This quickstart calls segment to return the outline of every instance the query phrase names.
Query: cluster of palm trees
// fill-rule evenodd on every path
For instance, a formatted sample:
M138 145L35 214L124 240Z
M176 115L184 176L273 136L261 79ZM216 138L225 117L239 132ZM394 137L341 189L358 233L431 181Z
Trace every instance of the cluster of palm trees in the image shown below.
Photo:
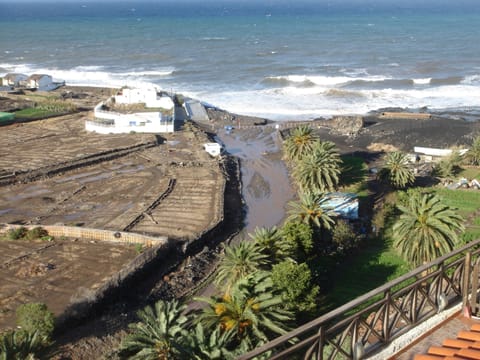
M311 127L305 125L297 127L293 130L291 135L285 140L284 147L284 151L285 157L293 168L292 175L301 192L304 193L322 193L334 190L338 185L342 162L338 151L333 142L320 140Z
M439 197L423 189L409 189L405 202L396 204L399 215L392 228L393 245L404 259L411 265L415 267L431 261L440 256L452 251L460 242L460 234L464 231L463 218L453 209L443 204ZM379 177L397 189L404 189L412 185L416 179L405 153L397 151L385 154L383 167L379 173ZM443 160L436 165L435 174L448 177L453 174L453 170L461 161L458 152L453 152L449 158ZM465 161L472 164L478 164L477 159L480 159L480 137L476 137L472 147L466 154Z
M310 225L321 238L325 230L333 230L335 223L335 214L324 205L328 201L324 194L335 190L339 183L342 167L342 161L334 143L327 141L323 141L318 137L310 126L302 125L292 130L290 135L284 142L284 157L289 165L294 182L298 189L298 200L289 202L289 221L297 221Z
M379 178L389 183L395 188L400 189L405 188L413 184L415 180L415 176L409 162L407 154L399 151L394 151L385 155L383 161L383 166L379 174ZM450 156L438 162L434 168L434 175L443 178L449 178L456 175L461 164L471 165L476 166L480 166L480 136L475 136L471 146L465 154L461 156L459 151L453 150Z
M296 317L315 310L319 287L313 284L310 271L307 265L297 261L298 240L296 234L302 234L301 244L308 244L301 249L309 249L307 238L310 233L302 231L303 223L299 228L290 226L284 229L273 228L258 228L250 235L251 239L225 248L225 255L220 264L214 280L219 294L208 298L196 298L196 300L205 303L204 309L187 312L186 306L176 301L161 301L138 312L139 322L132 324L130 334L126 336L118 353L121 358L136 359L232 359L288 331L295 322Z
M131 325L132 331L123 341L120 353L122 357L137 359L231 359L264 343L273 337L285 333L288 329L316 313L320 289L308 264L314 263L319 247L318 243L323 241L322 231L329 231L335 240L335 230L339 221L335 219L335 214L324 206L326 192L334 190L338 185L342 167L340 156L333 143L320 140L309 126L301 126L293 130L284 143L284 153L299 191L299 199L289 203L289 217L282 228L257 228L248 241L243 241L235 245L226 246L225 254L214 279L219 294L208 298L196 298L206 305L201 311L186 312L186 306L175 301L167 302L161 301L139 312L140 322ZM393 227L394 245L409 262L417 266L449 251L458 243L458 233L463 230L463 220L454 210L444 205L437 196L417 190L410 190L405 201L397 205L398 217ZM386 154L380 177L396 188L406 188L414 183L415 177L408 164L407 156L399 151ZM351 234L344 228L337 238ZM480 139L478 144L480 160Z
M341 172L341 159L332 142L320 141L309 126L300 126L292 131L291 136L286 139L284 145L285 157L293 167L292 174L299 188L299 201L290 203L290 220L296 219L321 229L331 230L335 227L334 214L321 205L326 201L323 195L325 191L330 191L337 186ZM450 251L459 243L459 233L464 230L462 218L452 209L442 204L441 198L426 192L413 191L406 204L399 204L397 208L399 215L393 227L394 246L411 265L416 266L429 261ZM397 189L404 189L414 184L415 176L407 155L399 151L394 151L386 154L383 159L383 166L379 173L379 178ZM466 154L465 159L469 164L480 165L480 135L474 139L472 146ZM458 161L458 157L455 152L445 167L452 168Z

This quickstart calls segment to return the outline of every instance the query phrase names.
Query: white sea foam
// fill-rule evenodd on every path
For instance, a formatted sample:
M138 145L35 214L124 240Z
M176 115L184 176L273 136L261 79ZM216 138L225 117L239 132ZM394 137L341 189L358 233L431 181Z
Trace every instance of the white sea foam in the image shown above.
M315 92L315 88L300 89L292 87L280 89L269 89L241 91L234 91L218 93L213 91L191 93L190 96L196 97L221 108L237 113L264 117L277 120L297 119L298 120L309 119L321 116L328 116L346 114L365 114L373 110L388 107L407 107L414 108L427 107L433 110L456 108L477 107L480 96L480 87L464 85L449 85L436 87L409 89L391 89L347 91L331 89L323 92Z
M414 84L421 85L429 84L431 80L431 78L420 78L418 79L413 79Z
M154 78L165 77L174 74L174 68L143 71L113 72L107 72L103 66L80 66L70 69L51 69L36 67L30 64L0 64L0 67L5 69L9 72L23 73L27 74L40 73L45 73L50 75L57 80L63 80L70 85L95 86L120 87L127 84L133 86L143 86L151 84Z
M480 75L473 75L469 76L466 76L461 83L464 84L480 84Z
M376 109L388 107L405 107L418 108L426 106L430 109L478 107L480 96L480 75L467 76L461 81L436 82L428 78L418 78L410 80L410 85L403 78L395 79L381 75L369 75L357 68L358 76L294 75L296 74L269 77L268 86L253 88L234 84L196 83L189 81L191 75L184 75L173 68L165 68L110 72L104 66L80 66L70 69L51 69L39 67L29 64L19 64L3 63L0 67L7 72L18 72L27 74L44 73L52 75L55 79L64 80L70 85L80 85L118 87L126 85L139 86L153 84L165 87L239 114L260 116L278 120L289 119L298 120L343 114L364 114ZM182 82L177 79L185 77Z
M224 41L229 39L226 37L202 37L201 40L204 41Z
M287 75L283 76L275 76L267 77L267 79L276 80L285 80L292 83L304 83L308 81L316 85L327 87L344 85L345 84L356 81L375 82L383 81L390 79L390 77L379 75L359 76L355 77L343 76L331 76L309 75Z
M138 71L121 73L115 74L118 76L124 76L133 77L137 76L142 77L163 77L171 75L175 72L174 71L173 69L171 70L164 70L154 71L156 70L148 71Z

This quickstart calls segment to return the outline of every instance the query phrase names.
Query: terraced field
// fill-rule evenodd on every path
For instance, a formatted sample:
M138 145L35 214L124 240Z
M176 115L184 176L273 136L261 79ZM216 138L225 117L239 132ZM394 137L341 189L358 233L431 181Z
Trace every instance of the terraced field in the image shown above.
M15 326L15 309L21 304L31 302L41 302L46 303L51 311L57 316L61 315L65 308L79 300L92 294L99 288L113 275L137 255L133 246L128 246L84 241L56 240L52 242L10 241L0 243L0 248L2 252L2 260L0 264L0 329Z
M5 127L0 134L0 145L8 150L0 160L4 171L27 171L25 177L19 182L0 187L0 222L8 223L45 225L60 224L114 230L123 230L190 240L207 229L215 225L221 220L223 212L223 193L225 182L219 163L200 150L202 142L207 140L202 133L182 132L173 134L157 143L157 139L152 135L141 135L131 134L110 136L91 134L81 130L84 118L78 115ZM104 155L114 153L118 149L151 141L154 145L143 148L136 148L112 158ZM73 160L85 156L96 159L92 163ZM28 178L29 174L36 173L40 167L41 177ZM16 130L24 141L15 141ZM167 190L173 178L174 184L167 195ZM49 175L50 169L57 169L56 174Z
M179 176L174 185L171 193L155 208L150 212L149 216L145 218L133 227L132 231L152 235L158 235L165 234L170 237L180 239L193 240L202 232L214 226L220 221L223 215L222 206L223 190L224 182L218 181L216 173L209 170L199 168L192 177Z
M221 161L208 155L202 148L202 144L209 141L204 133L193 127L163 136L147 134L100 135L85 132L84 127L87 112L50 119L1 127L0 136L0 222L28 225L62 225L130 232L167 237L173 240L191 241L204 232L219 224L223 220L225 178ZM53 244L15 241L0 241L0 323L0 327L12 326L15 307L22 302L40 301L47 303L58 316L78 294L84 296L98 287L112 274L121 269L137 254L132 246L120 246L76 239L55 239Z

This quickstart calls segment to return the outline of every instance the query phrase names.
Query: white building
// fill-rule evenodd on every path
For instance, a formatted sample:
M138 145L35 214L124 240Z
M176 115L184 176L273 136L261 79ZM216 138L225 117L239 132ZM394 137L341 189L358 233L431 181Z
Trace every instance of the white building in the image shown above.
M6 86L12 87L16 87L20 86L20 83L27 80L28 76L24 74L16 73L7 73L1 80L1 85Z
M122 89L121 93L117 94L105 102L99 103L94 109L94 119L86 121L85 126L86 130L104 134L112 134L136 132L141 133L165 133L174 132L175 114L174 101L168 96L159 96L156 90L153 94L152 89ZM125 105L140 104L145 104L146 111L141 111L124 113L110 110L105 104L110 103Z
M216 157L220 155L222 153L223 149L221 145L215 142L211 143L206 143L203 145L206 152L210 154L211 156Z
M173 103L170 97L166 96L160 96L158 91L153 86L148 88L124 88L119 91L114 97L115 103L120 104L134 104L143 103L148 108L158 108L169 109L173 108Z
M29 88L41 90L51 90L55 88L53 80L51 76L50 75L42 74L32 74L27 80L27 87Z

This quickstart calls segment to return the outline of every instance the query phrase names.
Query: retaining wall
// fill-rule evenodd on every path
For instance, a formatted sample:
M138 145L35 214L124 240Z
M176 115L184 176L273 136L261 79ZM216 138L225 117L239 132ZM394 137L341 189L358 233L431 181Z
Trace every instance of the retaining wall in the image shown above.
M41 227L47 231L49 235L57 237L63 236L91 240L116 243L133 244L141 244L150 247L150 246L163 245L168 243L168 239L166 236L152 237L134 233L87 228L51 225L30 225L26 226L22 226L28 229L32 229L36 227ZM0 227L0 233L4 233L11 229L19 228L22 225L2 224Z

